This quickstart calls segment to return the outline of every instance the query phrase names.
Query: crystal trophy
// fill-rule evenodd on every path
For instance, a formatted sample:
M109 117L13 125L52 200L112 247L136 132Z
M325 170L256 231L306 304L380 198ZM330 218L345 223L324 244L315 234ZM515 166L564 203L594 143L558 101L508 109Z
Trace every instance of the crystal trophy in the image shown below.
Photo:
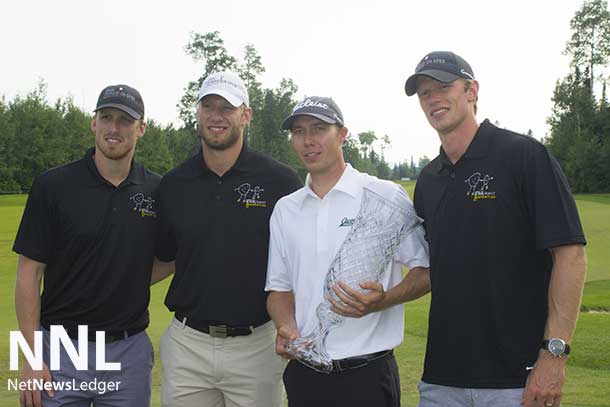
M341 325L346 318L332 311L328 297L340 303L341 301L332 289L340 280L359 292L366 292L358 284L367 281L377 281L390 264L396 250L405 235L421 223L411 206L402 207L392 202L370 189L363 188L363 194L360 208L351 229L340 247L330 266L324 282L324 299L315 310L319 325L309 334L291 341L286 346L286 350L299 361L320 372L330 372L332 368L332 360L326 351L325 342L329 331Z

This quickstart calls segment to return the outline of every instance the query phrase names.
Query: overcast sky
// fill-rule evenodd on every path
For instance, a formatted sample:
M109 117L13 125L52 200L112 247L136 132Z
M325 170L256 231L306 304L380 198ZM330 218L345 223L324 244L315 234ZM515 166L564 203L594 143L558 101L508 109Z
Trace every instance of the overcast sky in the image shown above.
M17 94L26 95L41 78L47 82L50 102L71 95L77 105L89 112L93 109L101 89L108 84L128 83L142 92L148 116L163 124L178 123L176 106L187 82L198 77L204 65L192 61L183 51L191 32L219 31L229 52L240 59L247 43L254 44L267 71L261 77L264 87L276 87L282 77L292 78L299 87L299 97L306 95L332 96L342 109L348 126L353 134L373 129L379 137L388 134L393 142L385 157L392 162L438 154L438 136L428 125L415 97L408 98L404 92L404 82L424 55L433 50L453 50L470 63L480 84L478 119L487 118L515 131L526 132L530 128L538 140L549 132L546 119L550 115L555 82L569 72L569 60L562 53L571 34L569 22L582 4L581 0L446 1L320 0L299 1L206 0L192 1L106 1L21 0L4 2L2 7L0 93L10 100Z

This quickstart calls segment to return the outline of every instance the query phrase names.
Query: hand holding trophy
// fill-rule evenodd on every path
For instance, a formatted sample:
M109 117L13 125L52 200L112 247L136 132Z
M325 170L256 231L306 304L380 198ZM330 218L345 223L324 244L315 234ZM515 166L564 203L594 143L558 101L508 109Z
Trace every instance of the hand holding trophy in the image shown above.
M331 288L341 281L358 291L364 291L359 284L366 281L378 281L388 265L401 241L411 230L419 224L419 220L412 208L400 207L370 189L364 188L362 200L359 212L350 231L343 242L329 268L324 285L324 300L316 309L318 324L315 330L308 335L289 342L286 348L289 353L301 362L321 372L328 372L332 370L332 360L326 351L325 340L330 330L341 325L346 318L332 311L329 297L338 302L342 302Z

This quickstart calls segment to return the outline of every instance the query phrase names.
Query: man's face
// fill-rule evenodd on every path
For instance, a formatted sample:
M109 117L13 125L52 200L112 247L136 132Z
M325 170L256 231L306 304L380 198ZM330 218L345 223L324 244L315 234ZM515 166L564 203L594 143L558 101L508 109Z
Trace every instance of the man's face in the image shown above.
M113 160L120 160L126 157L131 158L137 141L144 133L147 124L142 120L135 120L128 114L116 108L105 108L97 111L92 119L91 128L95 135L96 152L100 152L107 158Z
M441 135L447 134L459 128L470 115L474 116L474 105L478 90L478 82L473 82L470 87L466 90L466 81L461 79L455 81L450 83L442 83L428 77L422 76L417 79L417 93L421 107L430 125Z
M198 103L197 113L198 131L201 138L209 148L217 150L225 150L233 146L242 137L244 128L250 121L252 114L252 110L243 105L239 107L235 107L221 96L215 95L207 95Z
M326 172L339 162L342 156L342 145L347 135L347 127L340 128L336 125L329 124L311 116L297 116L294 120L291 129L291 142L294 149L299 158L308 171L313 174Z

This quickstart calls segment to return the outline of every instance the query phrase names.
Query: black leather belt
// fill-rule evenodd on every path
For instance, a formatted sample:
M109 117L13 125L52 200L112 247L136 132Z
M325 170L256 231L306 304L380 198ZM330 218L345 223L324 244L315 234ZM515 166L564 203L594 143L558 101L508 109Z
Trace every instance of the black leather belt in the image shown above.
M373 361L389 356L393 355L393 350L385 350L379 352L363 355L356 356L332 361L333 369L332 367L332 372L338 372L365 367Z
M200 332L208 334L213 337L220 338L242 336L246 336L252 334L254 328L259 325L252 325L236 326L219 323L211 323L208 321L197 321L183 314L175 313L175 318L180 322Z
M121 331L105 331L105 343L109 343L117 341L126 339L139 333L145 330L145 327L140 327L129 330ZM78 328L64 328L70 338L73 339L78 340ZM88 342L96 342L96 331L88 331ZM50 324L42 324L42 327L49 331L50 329Z

